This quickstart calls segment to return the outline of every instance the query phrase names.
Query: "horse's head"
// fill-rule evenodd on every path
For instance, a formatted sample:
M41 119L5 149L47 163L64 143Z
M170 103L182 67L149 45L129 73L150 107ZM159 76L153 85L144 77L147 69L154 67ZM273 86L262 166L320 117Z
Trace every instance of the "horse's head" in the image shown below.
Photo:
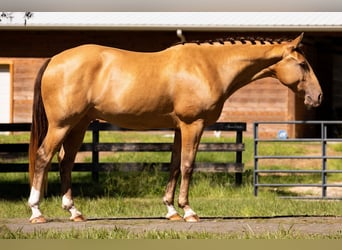
M283 59L271 67L272 72L280 82L291 89L296 93L304 97L304 104L308 107L316 107L320 105L322 101L323 94L319 83L310 65L298 47L302 39L303 34L290 42L286 45L286 49L283 55Z

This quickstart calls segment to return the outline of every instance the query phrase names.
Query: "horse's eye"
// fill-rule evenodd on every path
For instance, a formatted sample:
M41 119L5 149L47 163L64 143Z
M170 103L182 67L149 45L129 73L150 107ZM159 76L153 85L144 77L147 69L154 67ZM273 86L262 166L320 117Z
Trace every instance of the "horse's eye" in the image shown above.
M309 71L309 67L308 64L304 61L298 64L306 71Z

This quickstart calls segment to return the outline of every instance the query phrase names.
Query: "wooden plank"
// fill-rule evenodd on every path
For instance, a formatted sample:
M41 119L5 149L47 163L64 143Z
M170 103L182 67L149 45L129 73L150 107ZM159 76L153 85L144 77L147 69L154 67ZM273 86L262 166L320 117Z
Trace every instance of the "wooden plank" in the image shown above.
M25 152L27 153L28 152L29 144L25 143L14 143L12 144L0 144L0 152L14 153Z
M116 144L108 143L100 143L95 146L95 150L101 152L99 151L104 151L125 152L168 152L172 151L172 149L173 145L169 143L114 143Z
M123 172L137 172L141 171L148 170L160 169L161 171L168 172L170 163L137 163L131 162L129 163L99 163L98 170L100 172L122 171ZM213 173L217 172L234 173L242 173L244 170L244 164L234 163L210 163L196 162L194 170L196 172L209 172ZM28 163L0 163L0 173L11 172L28 172ZM93 171L93 165L90 163L75 163L73 171L76 172L89 172ZM59 172L59 168L57 163L52 163L49 171L54 172Z
M28 164L26 163L0 163L0 173L11 172L28 172Z
M246 123L237 122L229 123L218 122L213 125L206 127L205 130L209 130L236 131L246 131ZM88 131L96 130L105 131L135 131L137 130L133 130L119 127L106 122L93 122L88 126ZM30 131L31 125L31 123L0 123L0 131ZM171 131L174 129L150 129L148 130L142 130L145 131Z
M129 162L127 163L100 163L98 167L98 171L100 172L123 171L121 172L139 171L159 169L162 171L168 172L170 163L143 163ZM212 173L216 172L237 173L242 173L244 170L244 164L234 163L216 163L196 162L195 165L194 171L201 172L212 172ZM92 165L90 164L87 165L83 164L75 164L74 171L92 171Z
M161 128L155 129L139 130L135 130L123 128L117 126L106 122L94 122L89 125L88 130L92 130L109 131L171 131L175 130L172 128L164 128L166 129ZM246 123L240 122L228 122L230 123L224 122L218 122L214 124L205 128L206 131L214 130L231 131L246 131Z
M244 164L242 163L203 163L197 162L199 163L195 163L196 167L194 169L195 172L207 172L214 173L218 172L231 173L243 173L244 171Z
M100 143L95 145L94 149L98 152L168 152L172 151L173 144L169 143ZM198 152L240 152L245 150L244 143L204 143L199 145ZM29 145L26 143L8 143L4 144L0 144L0 152L28 152ZM91 152L93 149L93 143L83 143L79 151L82 152Z
M198 151L202 151L219 152L241 152L245 150L245 146L244 143L201 143L199 146Z
M30 131L31 127L31 123L9 123L11 124L5 123L0 123L0 131L11 131L9 132L18 131L22 132L25 131Z
M224 123L226 122L218 122L214 124L205 128L205 130L214 130L231 131L246 131L246 123L238 122Z
M100 152L168 152L172 151L173 143L99 143L95 145L95 151ZM201 143L199 146L198 151L201 152L209 151L210 152L241 152L245 150L244 143ZM85 143L81 145L80 151L84 152L93 150L93 143Z

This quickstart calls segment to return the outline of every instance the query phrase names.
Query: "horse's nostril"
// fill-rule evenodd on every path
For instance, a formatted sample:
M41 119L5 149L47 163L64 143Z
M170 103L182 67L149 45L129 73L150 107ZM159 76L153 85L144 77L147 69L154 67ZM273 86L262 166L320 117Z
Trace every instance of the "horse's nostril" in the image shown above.
M313 101L310 95L306 95L305 97L306 101L311 103Z
M321 103L323 99L323 94L321 94L323 93L319 94L318 98L318 102Z

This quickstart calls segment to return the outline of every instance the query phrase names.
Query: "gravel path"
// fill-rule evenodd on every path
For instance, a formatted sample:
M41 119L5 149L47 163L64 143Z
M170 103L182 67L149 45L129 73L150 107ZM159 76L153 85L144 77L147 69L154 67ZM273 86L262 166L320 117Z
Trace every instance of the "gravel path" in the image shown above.
M279 232L279 230L290 230L294 232L309 234L328 234L341 232L342 228L342 217L279 217L277 218L216 218L218 219L210 218L203 219L198 223L172 222L160 218L144 219L90 219L85 222L71 222L67 220L52 220L44 224L31 224L25 219L0 219L0 227L5 226L12 231L32 232L35 230L59 230L64 231L74 229L86 229L91 228L111 230L117 228L125 229L136 233L156 230L163 231L171 230L175 231L198 232L227 233L232 233L236 234L249 232L255 234Z

